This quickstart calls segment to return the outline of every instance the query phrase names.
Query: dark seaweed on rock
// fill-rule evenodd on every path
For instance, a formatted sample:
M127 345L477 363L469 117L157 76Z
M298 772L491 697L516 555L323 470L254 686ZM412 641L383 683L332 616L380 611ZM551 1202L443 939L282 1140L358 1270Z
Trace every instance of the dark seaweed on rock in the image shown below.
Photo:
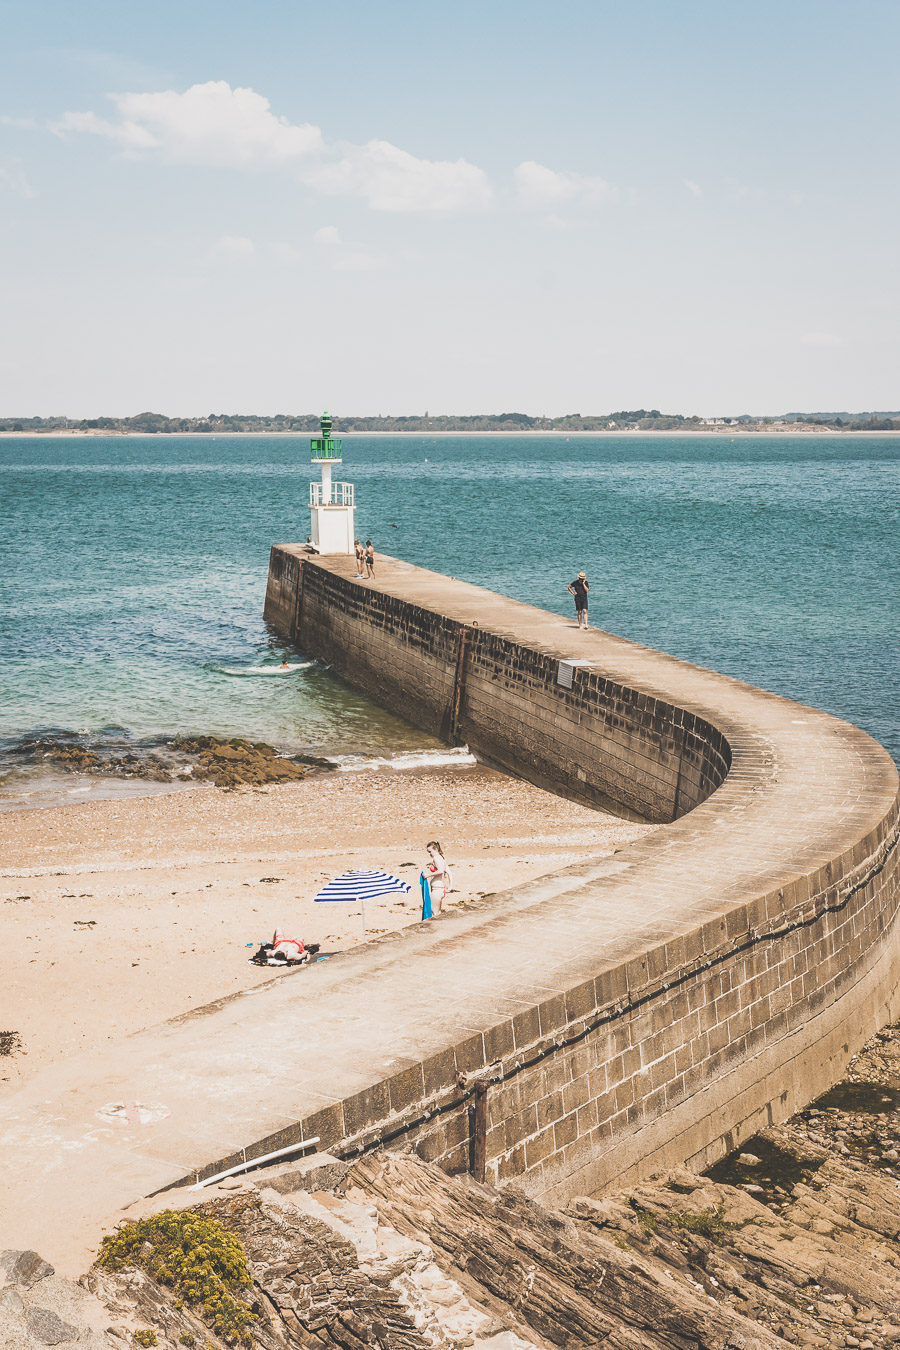
M211 736L178 737L171 743L174 750L199 757L199 762L193 769L192 778L210 780L220 788L233 788L244 785L259 786L300 780L307 775L308 770L293 760L280 756L274 748L262 742L253 743L239 738L223 739Z
M22 1043L20 1033L16 1031L0 1031L0 1056L10 1056L16 1053L22 1049Z
M135 777L156 781L171 781L171 767L158 757L137 755L130 752L122 754L101 754L96 750L75 742L50 738L40 738L21 742L13 751L14 755L50 761L54 767L73 772L95 774L111 777Z
M286 757L266 743L237 738L222 738L210 735L176 737L168 743L168 751L175 754L117 752L102 746L98 749L80 743L71 732L57 737L37 737L22 741L10 751L16 756L51 762L54 768L76 773L110 777L126 777L168 783L179 780L213 782L217 787L260 786L300 780L311 769L332 770L337 767L334 761L319 756L299 754Z

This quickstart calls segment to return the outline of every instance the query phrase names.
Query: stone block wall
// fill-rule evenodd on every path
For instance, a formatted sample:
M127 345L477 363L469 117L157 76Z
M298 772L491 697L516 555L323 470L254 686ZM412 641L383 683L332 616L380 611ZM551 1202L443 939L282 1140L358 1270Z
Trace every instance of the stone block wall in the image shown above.
M560 659L364 585L317 563L273 548L265 618L310 653L328 662L338 674L385 706L444 739L466 744L487 760L534 783L588 805L607 806L630 818L656 822L673 820L701 802L724 780L731 759L727 739L709 722L670 703L629 688L587 667L574 667L570 688L560 684Z
M513 640L476 630L471 636L459 722L459 736L499 766L569 798L648 821L671 821L700 803L724 780L731 759L727 741L715 727L693 714L621 684L585 666L573 668L571 689L559 684L559 661L546 654L519 647Z
M327 662L343 678L384 706L437 735L448 734L459 625L321 567L312 560L301 561L298 575L278 558L284 585L270 605L267 595L266 617L278 628L277 614L290 614L291 623L283 629L309 653ZM298 588L294 600L287 599L293 586Z
M301 573L304 557L299 550L274 547L271 549L264 614L265 620L279 633L292 640L296 638L299 626L299 606L301 591Z
M462 1025L443 1048L306 1117L299 1127L261 1141L258 1152L316 1135L322 1147L352 1160L371 1147L408 1148L454 1172L472 1170L476 1148L475 1102L480 1088L485 1094L484 1178L498 1186L514 1179L531 1194L555 1202L677 1164L705 1167L767 1125L779 1122L825 1091L841 1076L849 1058L877 1028L900 1015L897 975L900 944L896 921L900 883L897 804L860 845L811 876L745 905L544 998L511 1000L506 1017L483 1014L459 1012ZM396 935L377 944L394 946L405 979L416 957ZM547 921L562 922L557 906Z
M496 1185L517 1177L534 1193L559 1197L591 1192L611 1182L673 1164L708 1165L762 1127L784 1118L830 1087L861 1042L900 1011L893 968L898 956L896 917L900 879L896 808L864 842L811 880L808 897L797 903L779 891L675 940L647 950L643 956L545 1000L465 1041L461 1057L466 1075L484 1072L487 1082L486 1177ZM472 1128L468 1106L417 1129L416 1151L454 1170L469 1166ZM792 1046L788 1061L766 1071L767 1058L781 1060L785 1046Z
M376 586L356 584L336 559L275 565L267 613L306 649L389 708L445 738L467 742L489 761L570 798L670 825L627 849L628 860L600 860L591 874L558 874L552 896L518 910L515 896L494 897L482 922L448 943L459 962L483 960L484 984L458 994L453 1023L438 1051L405 1052L404 1068L386 1077L374 1067L371 1085L306 1117L297 1128L348 1158L370 1147L413 1147L451 1170L474 1169L493 1182L516 1179L533 1194L556 1200L675 1163L705 1166L766 1124L782 1120L835 1082L865 1038L900 1013L900 860L897 773L887 754L864 734L817 712L605 635L581 639L588 658L560 683L560 661L574 645L561 619L523 606L506 611L491 594L399 564ZM441 978L427 935L409 930L372 946L395 954L409 980L423 961L430 978ZM495 944L503 969L484 961L483 944ZM547 963L535 974L533 944L546 945Z

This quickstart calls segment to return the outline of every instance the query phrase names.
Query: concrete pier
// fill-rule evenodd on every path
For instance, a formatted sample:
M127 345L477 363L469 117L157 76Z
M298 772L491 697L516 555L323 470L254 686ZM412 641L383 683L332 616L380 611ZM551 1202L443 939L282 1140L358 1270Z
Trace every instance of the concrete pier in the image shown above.
M271 624L391 709L557 792L668 825L615 855L572 867L434 922L385 937L305 971L42 1072L0 1112L4 1195L0 1246L34 1247L56 1262L74 1256L69 1236L140 1195L312 1136L347 1158L371 1147L411 1147L451 1169L482 1168L488 1181L516 1179L533 1194L556 1200L680 1161L701 1168L766 1124L784 1118L830 1086L868 1035L898 1013L898 779L894 763L876 742L849 724L685 662L403 562L379 557L375 582L356 582L351 558L316 558L291 544L273 549L266 612ZM98 1112L115 1100L162 1105L169 1114L148 1127L110 1126ZM289 1072L269 1073L273 1046L288 1049Z

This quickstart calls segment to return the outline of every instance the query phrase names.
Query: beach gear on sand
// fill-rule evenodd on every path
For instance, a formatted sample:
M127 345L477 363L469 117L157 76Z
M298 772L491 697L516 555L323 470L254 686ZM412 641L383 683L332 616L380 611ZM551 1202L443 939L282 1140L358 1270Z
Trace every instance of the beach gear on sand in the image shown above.
M433 915L431 899L431 894L430 879L426 877L425 873L421 871L419 880L422 896L422 920L432 919Z
M277 930L271 943L263 943L250 959L249 963L259 965L280 966L284 965L293 966L308 963L320 948L320 944L306 944L300 939L289 938Z
M359 903L362 909L363 931L363 938L366 934L365 915L365 901L377 898L383 895L398 892L410 893L411 889L410 885L391 874L379 869L368 870L362 869L354 869L339 876L326 884L314 898L314 903L333 902Z

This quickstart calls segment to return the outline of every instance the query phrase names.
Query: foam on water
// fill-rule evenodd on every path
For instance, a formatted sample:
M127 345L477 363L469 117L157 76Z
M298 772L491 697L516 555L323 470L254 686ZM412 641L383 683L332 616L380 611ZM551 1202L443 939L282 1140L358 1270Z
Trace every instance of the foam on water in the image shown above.
M426 750L415 752L398 752L386 757L367 755L338 755L333 758L340 771L355 772L388 768L394 770L404 770L453 766L470 766L477 763L476 757L466 746L434 750Z
M286 666L276 666L272 665L239 667L214 667L219 673L227 676L238 677L265 676L283 676L298 671L309 669L316 663L309 661L307 662L290 663Z

